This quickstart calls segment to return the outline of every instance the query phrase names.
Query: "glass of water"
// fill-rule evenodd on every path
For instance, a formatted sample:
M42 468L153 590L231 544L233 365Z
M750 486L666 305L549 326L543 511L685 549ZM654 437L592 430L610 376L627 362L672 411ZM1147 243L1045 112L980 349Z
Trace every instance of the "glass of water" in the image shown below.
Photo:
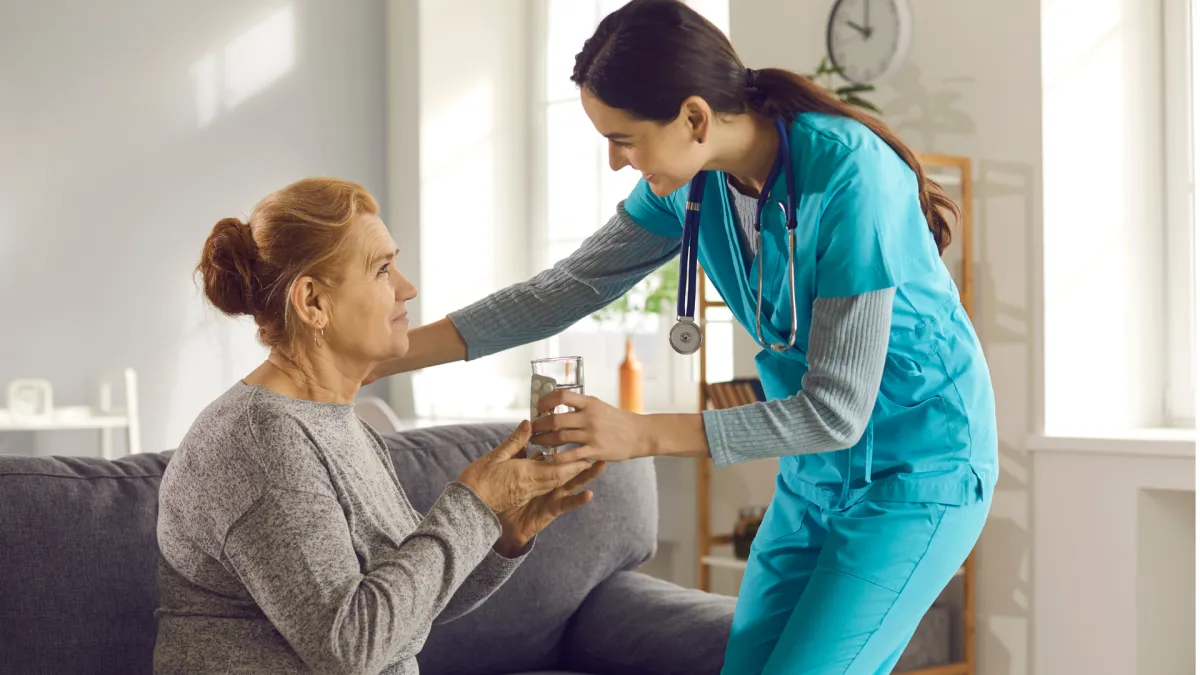
M537 408L540 399L558 389L564 389L580 394L584 393L583 358L576 356L539 359L531 361L532 374L531 379L530 418L535 420L538 416ZM574 443L558 447L537 445L531 442L530 451L530 458L547 458L545 456L577 447ZM573 411L572 406L560 405L545 414L558 414Z

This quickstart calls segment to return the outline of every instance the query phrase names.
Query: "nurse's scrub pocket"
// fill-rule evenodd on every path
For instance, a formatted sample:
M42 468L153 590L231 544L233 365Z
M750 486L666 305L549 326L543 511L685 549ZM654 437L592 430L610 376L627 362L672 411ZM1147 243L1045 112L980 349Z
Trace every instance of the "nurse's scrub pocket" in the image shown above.
M780 540L793 536L805 529L807 521L819 520L818 508L807 500L791 491L784 482L781 475L776 481L775 495L768 506L751 545L751 556L763 549ZM807 522L810 531L814 522Z
M862 501L842 511L828 513L826 541L817 563L818 567L846 573L899 593L921 561L941 523L947 507L941 504L912 502L884 502Z

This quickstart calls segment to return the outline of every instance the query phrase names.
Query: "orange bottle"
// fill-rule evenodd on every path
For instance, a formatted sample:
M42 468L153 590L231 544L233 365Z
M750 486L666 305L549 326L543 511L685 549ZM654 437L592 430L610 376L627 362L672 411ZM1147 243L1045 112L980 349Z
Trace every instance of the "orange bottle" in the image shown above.
M627 337L625 358L619 367L620 407L625 410L637 413L643 413L643 370L642 365L634 352L632 339Z

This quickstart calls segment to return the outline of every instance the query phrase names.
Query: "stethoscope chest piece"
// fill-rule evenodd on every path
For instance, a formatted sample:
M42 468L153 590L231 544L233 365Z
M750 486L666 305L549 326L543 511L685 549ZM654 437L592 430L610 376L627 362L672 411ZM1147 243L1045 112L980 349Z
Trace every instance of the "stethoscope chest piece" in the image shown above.
M679 319L669 332L669 341L672 348L678 353L684 355L693 354L699 350L703 341L703 336L699 326L691 319L685 317Z

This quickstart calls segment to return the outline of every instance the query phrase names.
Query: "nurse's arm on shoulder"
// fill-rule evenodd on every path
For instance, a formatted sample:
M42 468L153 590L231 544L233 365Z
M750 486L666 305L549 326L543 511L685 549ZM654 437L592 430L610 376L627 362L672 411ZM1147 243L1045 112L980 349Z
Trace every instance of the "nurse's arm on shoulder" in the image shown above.
M643 228L631 219L621 203L609 222L585 240L578 250L528 281L518 283L490 295L433 323L410 331L410 351L403 357L382 364L366 382L385 376L465 359L473 360L554 335L619 298L642 279L672 259L680 249L680 238L660 235Z
M865 429L878 394L887 352L895 288L889 288L848 297L818 299L814 304L809 340L809 367L797 395L735 408L688 414L638 415L617 409L593 398L562 391L546 396L540 402L541 412L563 403L578 408L577 412L542 417L532 423L536 442L544 445L581 444L577 449L556 456L557 460L596 459L615 461L653 455L711 457L722 466L750 460L840 450L854 445Z

